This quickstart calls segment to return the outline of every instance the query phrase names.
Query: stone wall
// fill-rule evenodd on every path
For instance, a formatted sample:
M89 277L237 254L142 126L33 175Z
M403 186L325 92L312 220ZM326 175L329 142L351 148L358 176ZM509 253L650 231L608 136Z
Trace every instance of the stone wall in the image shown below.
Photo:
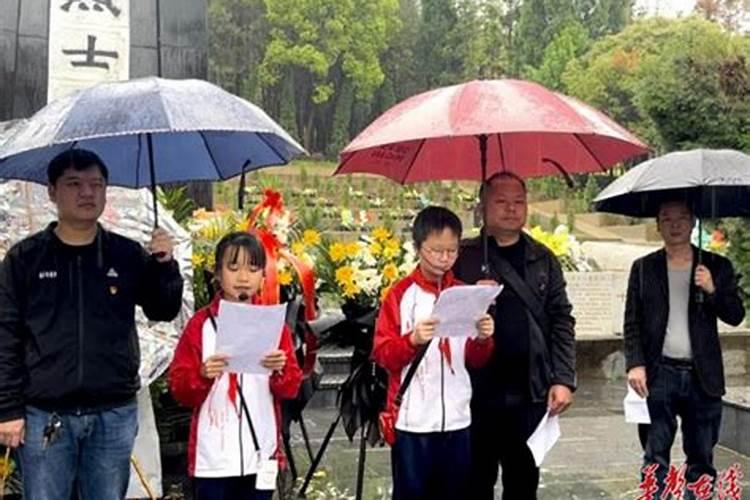
M620 271L565 274L569 297L573 306L573 312L576 318L577 366L579 377L608 378L616 378L625 377L625 361L622 349L622 333L628 272ZM722 343L725 371L727 378L738 377L743 378L749 374L750 357L747 353L750 349L750 330L746 326L732 327L720 322L719 327Z
M565 274L569 297L574 308L574 312L577 322L576 334L578 339L585 340L603 339L622 336L628 273L616 271L606 272L574 272ZM735 327L719 322L719 331L729 333L750 332L746 326Z

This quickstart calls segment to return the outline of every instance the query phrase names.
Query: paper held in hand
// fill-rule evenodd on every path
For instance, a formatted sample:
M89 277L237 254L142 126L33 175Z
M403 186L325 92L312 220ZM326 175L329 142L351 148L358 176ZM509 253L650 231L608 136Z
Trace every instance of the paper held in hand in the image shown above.
M628 385L627 388L627 393L623 401L625 420L627 423L650 424L651 422L650 416L648 408L647 399L642 397L636 393L634 389Z
M477 335L476 323L486 312L503 289L503 285L463 285L449 288L441 292L430 316L439 320L435 333L438 337L462 337L473 336Z
M216 347L215 352L228 355L228 371L236 373L269 374L270 370L263 367L260 362L268 353L279 348L280 341L286 314L286 304L272 305L257 305L241 303L235 303L222 300L220 303L217 324Z
M558 415L550 416L549 410L544 416L533 433L527 441L527 445L533 456L537 467L541 466L545 457L559 439L561 435Z

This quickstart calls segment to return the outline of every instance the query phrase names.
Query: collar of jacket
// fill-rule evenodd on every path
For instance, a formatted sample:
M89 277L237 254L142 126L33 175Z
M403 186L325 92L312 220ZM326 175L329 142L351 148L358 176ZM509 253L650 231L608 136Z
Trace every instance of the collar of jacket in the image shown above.
M696 267L698 263L698 253L699 251L697 246L691 244L692 256L692 266ZM662 261L666 264L667 260L667 254L666 249L667 248L663 247L656 251L656 257ZM714 255L711 252L704 250L701 251L702 257L702 261L705 262L707 257Z
M440 291L445 289L458 283L451 269L442 276L439 289L436 283L427 279L422 272L420 267L418 264L414 271L408 276L412 279L423 289L432 293L438 295Z
M656 268L659 277L658 282L662 293L668 297L668 260L666 250L663 246L653 254L655 256ZM692 253L691 275L694 275L698 262L698 247L691 245ZM711 260L712 253L705 251L701 251L702 255L702 263L706 264L707 260ZM690 285L691 291L695 286L691 279ZM694 294L690 294L691 301Z
M103 254L104 240L106 240L107 231L97 221L97 232L94 241L96 245L97 255L97 267L101 269L104 267L104 259ZM65 244L56 234L54 231L58 224L57 220L49 223L43 232L44 238L46 243L54 245L58 247Z
M526 247L525 258L526 262L533 262L544 258L549 252L546 247L532 238L524 231L522 231L520 237L526 241ZM484 228L482 228L479 236L473 238L467 239L462 242L462 246L467 247L478 247L481 251L482 245L482 239L484 232Z
M215 295L208 307L210 312L213 317L218 317L220 301L224 299L224 295L222 291L218 291ZM257 305L262 303L257 295L254 295L251 299L251 303Z

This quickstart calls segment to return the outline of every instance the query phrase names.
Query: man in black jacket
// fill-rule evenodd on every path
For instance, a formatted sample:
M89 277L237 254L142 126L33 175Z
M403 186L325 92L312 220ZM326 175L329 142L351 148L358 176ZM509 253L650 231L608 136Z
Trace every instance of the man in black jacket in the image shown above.
M482 237L464 242L454 270L457 277L468 284L489 280L506 285L494 307L495 329L495 350L489 363L482 369L472 373L473 392L472 403L472 490L466 498L474 500L489 500L494 498L494 487L498 473L498 461L502 467L503 498L507 500L535 500L539 479L539 470L527 446L526 442L548 409L552 415L561 414L571 403L575 384L575 359L574 320L560 264L550 250L523 233L527 212L527 195L524 181L512 173L499 173L489 179L480 196L486 216L483 230L489 235L489 277L482 271L483 257ZM533 302L527 304L523 297L524 293L515 289L510 281L519 281ZM512 271L517 276L515 280L507 278Z
M741 324L745 313L732 264L723 257L707 252L700 252L689 243L695 219L685 201L670 201L661 205L657 219L658 229L664 242L664 248L635 261L629 278L624 325L624 342L629 384L637 393L646 398L651 419L645 449L645 467L655 464L660 496L670 464L670 452L676 433L678 414L681 419L683 447L687 456L685 478L688 484L695 483L705 474L710 478L709 485L717 477L713 462L713 449L718 440L722 408L721 397L724 393L723 363L716 318L732 325Z
M129 461L137 428L136 392L139 387L139 350L135 319L135 304L140 305L151 320L171 321L178 313L181 305L182 281L177 264L172 257L173 242L163 229L154 230L148 254L138 243L103 229L97 222L105 207L108 172L100 158L87 150L70 149L53 158L48 168L49 194L58 211L58 222L12 246L0 268L0 444L18 448L24 480L24 497L28 500L68 499L75 481L81 500L118 500L124 498L129 476Z

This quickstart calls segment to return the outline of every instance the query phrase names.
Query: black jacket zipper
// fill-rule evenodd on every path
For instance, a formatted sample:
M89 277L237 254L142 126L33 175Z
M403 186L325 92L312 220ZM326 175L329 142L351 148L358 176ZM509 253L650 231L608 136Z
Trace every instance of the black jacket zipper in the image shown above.
M84 306L83 285L82 262L82 257L78 254L77 259L78 311L78 352L79 356L78 363L78 386L79 388L83 387L84 377Z

